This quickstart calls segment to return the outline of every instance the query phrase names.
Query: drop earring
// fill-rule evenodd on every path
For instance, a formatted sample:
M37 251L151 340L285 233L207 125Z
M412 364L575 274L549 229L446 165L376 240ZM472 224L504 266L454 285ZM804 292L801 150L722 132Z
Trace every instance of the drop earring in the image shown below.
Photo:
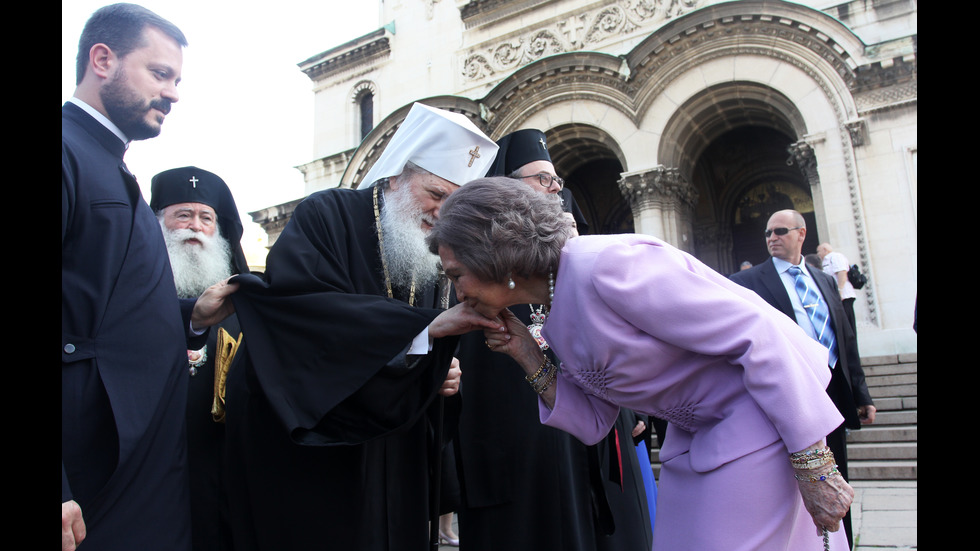
M516 288L516 285L513 279L509 277L508 287L511 291L512 290Z

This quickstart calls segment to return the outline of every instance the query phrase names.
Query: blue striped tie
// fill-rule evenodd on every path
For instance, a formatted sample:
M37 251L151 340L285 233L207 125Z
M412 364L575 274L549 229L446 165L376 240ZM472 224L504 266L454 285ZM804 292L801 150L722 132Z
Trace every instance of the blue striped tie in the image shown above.
M830 350L828 364L832 368L837 364L837 350L834 332L831 323L827 306L817 290L811 288L801 269L797 266L791 266L787 271L795 277L795 288L814 329L817 340Z

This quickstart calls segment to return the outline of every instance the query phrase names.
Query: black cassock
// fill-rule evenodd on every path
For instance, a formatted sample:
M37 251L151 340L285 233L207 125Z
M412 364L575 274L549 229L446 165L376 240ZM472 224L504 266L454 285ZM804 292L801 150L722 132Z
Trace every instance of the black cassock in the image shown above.
M429 410L449 368L457 338L437 339L426 356L406 356L411 341L437 316L434 288L417 290L417 302L432 309L407 305L408 289L394 289L394 298L388 298L378 244L372 188L358 190L332 189L313 194L301 203L268 255L264 281L256 275L240 276L241 288L234 299L244 338L228 377L226 393L228 490L235 550L312 550L316 549L419 550L427 548Z
M190 549L190 523L184 412L187 396L187 346L201 347L206 335L186 341L193 301L178 301L168 256L159 223L140 194L138 184L123 164L124 144L99 122L71 102L62 108L63 172L62 230L62 500L75 500L80 505L88 534L80 549L158 550L169 551Z

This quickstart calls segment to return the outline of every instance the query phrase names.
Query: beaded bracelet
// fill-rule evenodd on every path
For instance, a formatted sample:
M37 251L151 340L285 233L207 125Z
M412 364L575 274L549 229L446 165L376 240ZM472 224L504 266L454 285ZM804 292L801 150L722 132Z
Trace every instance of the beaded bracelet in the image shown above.
M549 371L546 376L544 381L539 384L532 384L532 388L540 395L547 391L547 390L554 382L557 378L557 368L556 368Z
M542 365L534 375L525 378L532 386L536 390L550 378L549 375L553 376L555 370L550 358L546 357Z
M794 474L795 480L814 483L824 481L841 476L836 463L831 468L829 472L820 475L812 474Z
M790 460L794 469L810 469L829 464L834 463L834 453L827 447L790 454Z
M549 357L545 356L545 358L538 370L532 375L524 377L538 394L543 394L549 388L556 378L558 370L551 361Z
M526 375L525 379L532 384L537 380L544 374L546 373L551 362L549 357L546 354L542 363L534 374L530 375Z

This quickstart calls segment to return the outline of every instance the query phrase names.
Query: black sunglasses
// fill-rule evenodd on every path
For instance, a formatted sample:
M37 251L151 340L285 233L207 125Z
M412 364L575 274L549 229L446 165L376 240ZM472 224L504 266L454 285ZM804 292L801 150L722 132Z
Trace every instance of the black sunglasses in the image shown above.
M787 234L790 231L801 229L803 228L801 225L800 227L788 228L782 227L771 229L765 230L765 237L768 238L774 233L778 236L782 236Z

